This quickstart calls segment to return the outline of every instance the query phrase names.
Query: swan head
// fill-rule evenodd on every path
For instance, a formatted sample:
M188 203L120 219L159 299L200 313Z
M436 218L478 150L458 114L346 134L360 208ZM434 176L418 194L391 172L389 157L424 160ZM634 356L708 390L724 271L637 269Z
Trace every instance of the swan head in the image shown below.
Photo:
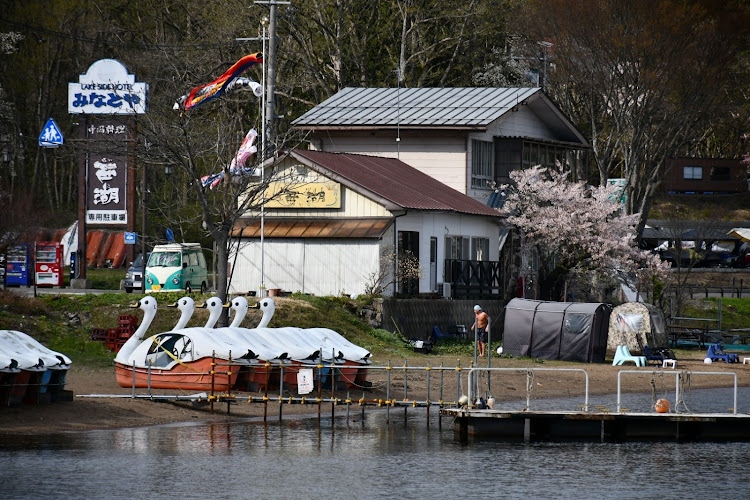
M221 315L224 308L224 304L222 302L218 297L211 297L200 305L197 307L208 309L209 313L209 317L204 327L207 328L214 328L218 320Z
M231 327L239 327L244 319L247 313L248 307L248 302L244 296L238 296L234 298L227 304L223 307L230 307L234 312L234 318L230 326Z
M185 327L189 321L194 311L195 305L194 300L190 297L185 296L181 298L173 304L170 304L166 307L172 307L176 308L181 312L181 316L177 324L173 329L180 329Z
M139 308L144 311L144 315L138 327L131 337L127 340L118 353L115 358L116 362L126 364L129 357L142 340L154 317L157 309L157 302L155 298L149 295L140 299L137 303L130 306L132 308Z
M261 300L257 303L249 307L260 309L263 315L261 320L257 327L262 328L267 327L274 314L275 310L275 302L270 298L266 297Z

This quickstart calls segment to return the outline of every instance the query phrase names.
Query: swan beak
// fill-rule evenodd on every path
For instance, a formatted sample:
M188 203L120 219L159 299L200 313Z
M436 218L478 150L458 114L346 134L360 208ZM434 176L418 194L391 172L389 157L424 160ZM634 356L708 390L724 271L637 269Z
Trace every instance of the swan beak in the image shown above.
M259 309L260 307L260 302L257 302L257 303L250 305L248 305L248 308Z
M223 308L230 308L232 306L231 302L229 302L227 303L222 305Z
M130 304L129 308L138 308L139 306L139 302L131 304Z
M205 308L203 309L207 308L207 302L203 302L202 304L196 306L199 308Z
M176 302L172 304L167 304L167 307L174 308L176 308L178 306L178 302Z

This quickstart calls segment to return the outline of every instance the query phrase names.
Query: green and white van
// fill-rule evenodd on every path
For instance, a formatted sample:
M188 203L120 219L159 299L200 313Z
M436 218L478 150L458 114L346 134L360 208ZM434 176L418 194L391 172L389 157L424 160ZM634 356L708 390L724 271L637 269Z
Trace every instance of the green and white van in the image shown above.
M183 290L190 294L193 290L200 290L202 294L208 290L207 277L207 265L199 243L172 243L164 245L156 245L149 256L145 271L145 292L150 292Z

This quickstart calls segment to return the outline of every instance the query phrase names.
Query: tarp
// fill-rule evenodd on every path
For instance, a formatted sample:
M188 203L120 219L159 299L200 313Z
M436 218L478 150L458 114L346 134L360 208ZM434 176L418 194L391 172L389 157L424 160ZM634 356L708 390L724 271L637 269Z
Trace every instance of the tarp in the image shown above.
M608 304L597 303L546 302L516 298L511 300L506 306L503 340L504 352L517 356L526 356L545 359L585 362L604 362L606 353L608 324L611 308Z
M610 318L607 345L608 349L615 350L618 345L626 345L631 353L642 352L645 344L656 349L668 347L668 336L663 312L655 306L639 302L629 302L613 308Z
M739 239L746 242L750 242L750 228L734 228L728 232L729 235Z

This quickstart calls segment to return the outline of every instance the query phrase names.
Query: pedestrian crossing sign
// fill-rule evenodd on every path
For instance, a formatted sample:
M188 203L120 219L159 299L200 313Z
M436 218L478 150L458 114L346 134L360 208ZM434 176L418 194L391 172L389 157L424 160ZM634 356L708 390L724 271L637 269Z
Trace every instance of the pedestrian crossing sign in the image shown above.
M59 128L53 119L49 118L39 137L39 146L44 147L57 147L63 145L63 136Z

